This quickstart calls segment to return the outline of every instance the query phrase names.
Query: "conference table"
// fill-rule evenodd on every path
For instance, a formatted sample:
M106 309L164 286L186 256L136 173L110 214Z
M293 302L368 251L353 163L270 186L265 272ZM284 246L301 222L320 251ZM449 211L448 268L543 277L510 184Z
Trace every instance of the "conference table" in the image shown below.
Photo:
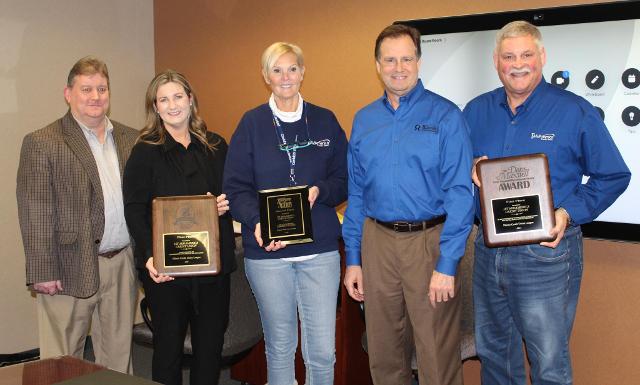
M68 356L50 358L12 365L0 368L0 385L77 385L81 384L86 385L150 385L158 383L114 371L91 362Z

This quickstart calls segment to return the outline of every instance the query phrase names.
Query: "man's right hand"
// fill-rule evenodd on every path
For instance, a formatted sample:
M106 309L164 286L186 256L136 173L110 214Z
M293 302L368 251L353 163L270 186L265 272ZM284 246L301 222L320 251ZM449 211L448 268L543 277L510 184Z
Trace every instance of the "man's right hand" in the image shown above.
M359 302L364 301L364 291L362 270L361 266L355 265L347 266L343 282L347 290L349 295L355 300Z
M157 283L160 283L174 280L174 278L170 276L163 274L159 274L155 268L153 264L153 259L151 256L147 261L145 266L149 272L149 274L153 281Z
M54 281L42 282L33 284L33 290L39 293L43 294L54 295L64 290L60 280L56 280Z
M476 158L475 157L473 161L472 174L472 179L476 186L481 187L481 183L477 175L476 167L477 163L481 160L488 159L487 155Z

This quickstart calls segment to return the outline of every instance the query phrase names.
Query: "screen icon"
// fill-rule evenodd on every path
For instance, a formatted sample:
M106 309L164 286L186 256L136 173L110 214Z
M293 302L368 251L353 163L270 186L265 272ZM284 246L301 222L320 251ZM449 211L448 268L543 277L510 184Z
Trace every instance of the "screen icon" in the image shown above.
M605 75L599 70L595 69L588 72L585 78L585 82L588 88L593 90L600 89L604 85L605 79Z
M622 120L624 124L630 127L634 127L640 123L640 109L634 106L629 106L623 110L622 115Z
M570 75L569 71L564 70L566 71L557 71L552 75L551 82L554 85L560 88L565 89L569 86L570 80Z
M630 89L634 89L640 85L640 71L635 68L629 68L624 71L621 78L622 82L625 87Z

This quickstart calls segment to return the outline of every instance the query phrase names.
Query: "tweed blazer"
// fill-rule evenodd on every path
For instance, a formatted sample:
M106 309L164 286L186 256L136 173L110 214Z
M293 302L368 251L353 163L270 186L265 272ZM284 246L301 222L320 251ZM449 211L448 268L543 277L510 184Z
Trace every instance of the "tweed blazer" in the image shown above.
M22 144L17 179L17 197L19 218L26 259L26 285L42 282L61 280L63 288L62 294L83 298L92 296L99 288L98 250L104 229L104 200L97 165L85 136L69 111L65 116L49 125L25 136ZM121 178L127 160L139 132L133 129L111 120L113 127L113 136L117 151Z

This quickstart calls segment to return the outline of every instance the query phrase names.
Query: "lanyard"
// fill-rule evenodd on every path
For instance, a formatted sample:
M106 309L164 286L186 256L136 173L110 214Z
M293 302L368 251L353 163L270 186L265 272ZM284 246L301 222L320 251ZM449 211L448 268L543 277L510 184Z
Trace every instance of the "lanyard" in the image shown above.
M279 139L280 144L284 145L289 161L290 167L289 182L290 186L297 186L295 175L295 171L297 151L297 146L286 146L287 142L282 127L278 118L277 118L274 113L273 118L274 126ZM298 135L297 137L297 133L294 140L294 144L297 143Z

